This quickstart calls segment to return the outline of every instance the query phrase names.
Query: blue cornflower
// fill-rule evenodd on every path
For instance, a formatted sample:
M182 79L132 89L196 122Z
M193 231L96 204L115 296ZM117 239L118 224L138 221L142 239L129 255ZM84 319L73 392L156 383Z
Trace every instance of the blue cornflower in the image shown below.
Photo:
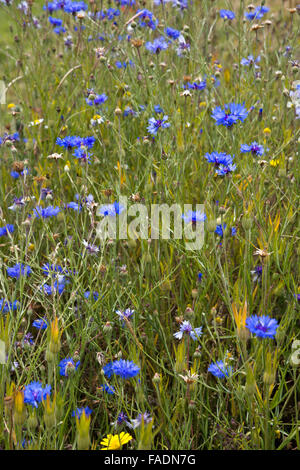
M232 172L235 171L236 167L236 165L235 164L231 164L227 166L223 165L221 165L216 169L216 173L217 175L222 176L227 175L227 174Z
M54 26L61 26L63 23L62 19L60 19L49 16L48 19L49 22Z
M203 277L203 273L199 272L197 276L197 279L200 283Z
M56 143L56 144L65 148L69 150L75 147L82 147L80 146L86 147L90 150L92 148L96 140L97 139L93 136L89 136L84 138L77 136L67 136L63 138L57 138Z
M231 230L231 234L233 237L237 234L237 230L236 227L232 227Z
M155 105L154 108L155 113L159 114L163 114L163 110L160 105Z
M164 31L167 36L174 40L178 39L181 33L180 31L169 27L166 27Z
M121 411L117 417L116 421L112 422L111 425L116 426L120 425L124 423L130 426L132 425L129 422L127 414Z
M7 267L7 272L8 276L14 278L19 279L21 275L24 276L28 276L30 275L32 271L29 265L25 266L22 264L18 263L13 266L14 267L8 268Z
M109 363L103 367L104 376L105 374L110 379L113 374L113 362L111 362Z
M224 234L224 231L226 227L226 226L225 222L222 226L222 224L217 225L216 230L215 228L215 233L218 235L222 238Z
M147 412L144 413L140 414L139 413L136 419L132 419L131 422L131 426L134 430L135 429L141 425L143 420L145 426L146 425L149 424L152 420L152 416Z
M66 32L66 28L65 28L62 26L58 26L53 28L53 32L58 35L62 34L60 33L64 33Z
M128 106L124 109L123 115L126 117L130 115L135 117L139 114L138 113Z
M246 321L246 327L255 335L262 338L274 338L277 329L279 325L276 319L273 319L268 316L262 316L254 315L247 318Z
M65 288L65 282L61 281L55 281L53 284L53 286L45 283L41 287L40 285L40 290L44 292L47 295L51 295L57 292L61 295Z
M50 205L45 208L38 206L33 210L33 214L34 214L36 218L49 218L55 216L60 212L60 208L59 207L55 207Z
M134 67L134 62L131 60L130 60L127 62L116 61L115 64L118 69L122 69L122 68L126 69L129 64L132 67Z
M217 152L213 152L211 153L207 153L203 156L206 158L209 163L213 163L216 167L219 167L220 165L227 166L232 165L234 156L233 158L232 156L227 154L224 152L219 153Z
M86 103L90 106L99 106L106 102L108 98L106 94L104 93L100 95L96 95L95 98L91 99L90 98L86 98Z
M12 302L8 302L7 300L2 298L1 300L0 298L0 312L4 313L2 314L9 312L9 311L13 311L17 310L17 309L19 305L18 301L14 301L12 304Z
M204 80L203 80L199 82L195 82L191 83L189 82L183 87L185 88L187 87L188 89L197 90L202 90L206 88L207 84L207 82L205 78Z
M19 198L14 198L13 205L8 207L9 210L17 211L15 210L22 208L25 204L25 200L21 197Z
M26 345L33 345L34 341L33 343L33 335L30 333L26 333L28 334L25 334L22 340L22 344L23 346Z
M115 217L117 215L121 213L125 210L125 207L121 204L115 201L113 204L108 204L100 206L97 213L98 215Z
M72 417L74 417L76 416L79 420L83 413L84 412L87 417L91 415L92 411L88 406L86 407L78 408L74 411L72 413Z
M270 10L268 7L262 6L257 6L254 11L249 12L245 13L245 17L250 21L251 21L254 19L261 19L264 15L266 13Z
M186 51L189 51L190 47L190 43L188 43L183 35L184 34L180 34L179 39L178 37L176 52L179 57L183 56Z
M146 49L150 51L150 52L154 54L158 54L161 52L159 51L165 50L168 48L168 44L164 38L164 37L161 36L161 37L154 39L154 41L152 43L148 41L145 45Z
M254 66L255 69L259 68L259 66L257 64L261 59L259 55L255 60L253 56L254 55L250 55L246 58L242 58L241 63L241 65L246 66Z
M112 374L114 374L123 378L123 379L127 379L136 376L140 371L140 367L135 364L134 362L127 360L120 359L120 360L115 361L106 365L103 369L105 375L109 378L110 378Z
M157 135L158 130L161 128L163 129L166 128L170 127L170 123L166 121L168 121L168 117L166 114L161 120L157 120L154 118L153 117L148 120L148 125L147 129L151 135Z
M76 136L67 136L63 138L58 137L56 141L56 144L69 150L75 147L79 147L81 144L82 140L80 137Z
M138 11L137 9L137 13L141 13L138 18L139 20L139 26L144 27L148 27L153 30L155 30L159 22L154 16L153 13L146 9L141 10L140 8Z
M180 330L172 335L176 338L180 340L183 338L184 333L187 333L194 341L199 338L202 334L202 327L194 328L192 326L189 321L183 321L180 327Z
M54 277L57 275L62 275L64 271L62 267L60 265L56 265L47 263L44 263L42 267L42 271L45 276L52 274L52 277Z
M260 280L262 276L262 272L263 268L262 265L259 265L255 267L254 270L251 271L251 273L253 277L253 281L256 282L256 281L260 281Z
M81 148L76 148L73 155L81 162L86 162L90 164L90 158L92 155L91 153L87 152L85 147L79 147Z
M244 106L244 104L231 103L229 104L225 104L225 109L223 109L219 106L214 109L211 116L215 119L217 125L223 125L227 127L231 127L234 123L235 124L239 121L243 122L248 115L248 110Z
M60 374L61 376L68 377L70 373L71 373L77 370L80 364L80 361L77 361L76 364L74 362L72 358L65 358L59 362Z
M256 142L254 141L249 145L245 144L241 145L240 151L243 153L251 152L253 155L257 155L262 156L264 153L264 147Z
M51 385L47 385L43 388L41 383L39 382L31 382L31 383L24 387L24 403L27 403L36 408L37 408L39 403L43 400L45 400L47 395L50 395L51 391Z
M93 297L94 301L98 301L97 300L99 297L99 293L96 291L95 291L91 293L90 291L88 291L84 292L84 298L88 299L88 297L89 299L92 293L92 299Z
M64 11L67 13L76 13L80 11L85 11L88 9L88 5L83 1L71 1L67 0L63 5Z
M17 132L15 133L10 135L6 133L4 134L2 138L0 138L0 145L1 145L7 142L7 141L12 142L19 141L20 139L19 133Z
M41 191L41 199L43 200L48 199L52 199L53 197L53 190L49 188L42 188Z
M80 212L82 209L82 208L81 204L77 203L72 201L73 202L68 203L66 206L66 208L75 210L76 211Z
M115 1L118 5L125 6L131 6L135 5L135 0L115 0Z
M207 217L205 213L198 210L199 211L195 211L189 210L186 214L182 214L182 219L187 223L192 222L190 223L203 222L207 219Z
M124 318L128 319L134 314L134 310L132 310L129 308L128 308L124 311L117 310L116 313L120 318L120 319L124 320ZM124 322L123 323L124 325Z
M222 360L220 360L215 363L211 363L209 367L208 368L208 372L210 372L215 376L219 378L225 378L225 376L227 376L231 375L232 371L232 367L230 366L226 366Z
M0 237L3 236L7 236L9 232L10 233L13 233L14 231L14 225L10 224L5 225L4 227L0 227Z
M221 9L219 13L221 18L225 19L232 20L235 18L235 13L233 11L229 10Z
M38 329L47 329L48 325L48 323L43 319L38 319L33 321L32 326Z
M100 388L103 392L104 391L109 394L112 395L115 393L115 388L113 386L105 384L105 385L100 386Z
M173 7L176 7L180 9L181 10L187 9L189 4L189 0L172 0L173 4Z

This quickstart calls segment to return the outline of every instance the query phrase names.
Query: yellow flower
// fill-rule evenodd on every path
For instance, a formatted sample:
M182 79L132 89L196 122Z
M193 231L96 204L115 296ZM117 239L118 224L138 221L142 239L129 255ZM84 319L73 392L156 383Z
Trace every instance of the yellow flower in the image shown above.
M120 435L116 435L108 434L106 439L105 437L99 444L105 446L100 450L116 450L120 449L123 445L129 442L132 438L132 437L129 433L121 432Z
M267 127L263 130L264 135L265 134L270 134L271 133L271 129Z
M7 109L11 109L15 107L15 104L14 103L10 103L7 105Z
M271 161L270 159L270 165L274 167L278 166L280 164L280 160L278 159L274 160L276 159L272 159Z

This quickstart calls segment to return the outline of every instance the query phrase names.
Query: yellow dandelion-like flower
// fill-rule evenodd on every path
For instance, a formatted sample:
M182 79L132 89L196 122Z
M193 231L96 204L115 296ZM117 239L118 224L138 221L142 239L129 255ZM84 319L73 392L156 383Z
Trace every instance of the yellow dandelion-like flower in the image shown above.
M117 450L122 448L122 446L129 442L129 441L134 438L128 433L122 432L119 434L113 435L108 433L107 438L105 438L101 441L100 445L105 446L100 450Z
M10 103L7 105L7 109L11 109L15 107L15 104L14 103Z
M271 133L271 129L267 127L263 130L264 135L265 134L270 134Z
M280 160L278 159L274 160L276 159L272 159L271 161L270 159L270 165L273 167L275 167L279 165L280 164Z

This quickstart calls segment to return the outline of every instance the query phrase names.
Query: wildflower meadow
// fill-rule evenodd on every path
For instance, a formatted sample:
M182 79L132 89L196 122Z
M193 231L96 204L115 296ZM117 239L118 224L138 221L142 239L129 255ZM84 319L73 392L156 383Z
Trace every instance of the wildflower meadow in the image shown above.
M271 0L253 4L234 0L0 0L0 450L80 450L127 451L274 450L300 450L300 283L299 279L300 229L299 218L300 4L292 0Z

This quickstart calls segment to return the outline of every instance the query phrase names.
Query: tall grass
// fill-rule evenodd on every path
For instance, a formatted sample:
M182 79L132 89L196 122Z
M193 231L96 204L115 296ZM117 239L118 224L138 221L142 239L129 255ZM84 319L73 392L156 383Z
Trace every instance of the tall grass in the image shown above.
M108 434L130 433L133 438L123 447L129 449L299 449L299 370L291 359L299 333L299 213L299 127L290 95L300 71L296 62L300 16L287 10L288 2L270 3L271 11L259 20L245 21L246 3L195 1L182 11L169 4L155 6L151 1L123 7L114 21L96 21L86 15L82 19L59 10L51 15L62 20L67 32L57 35L40 3L33 3L33 16L39 17L40 28L31 27L32 17L19 11L17 2L7 7L1 3L1 26L6 32L0 50L1 72L8 86L6 105L1 107L0 136L19 132L20 140L0 145L0 172L1 227L10 222L15 231L1 238L0 298L8 302L18 301L18 308L1 314L0 337L5 342L6 362L0 366L0 446L4 449L45 449L88 448L99 449L101 440ZM187 251L183 239L135 240L111 240L103 244L96 238L97 206L88 207L83 201L91 194L98 206L118 201L121 195L145 204L204 204L206 216L204 245L200 251ZM211 115L215 107L233 102L244 103L249 112L247 119L231 127L217 126ZM56 145L58 136L96 137L90 163L82 164L72 152ZM165 34L166 25L181 31L191 48L177 56L177 39L165 50L151 55L144 43ZM275 338L258 338L245 327L245 317L268 315L279 323ZM105 365L122 357L140 366L140 373L128 380L103 374ZM23 404L23 389L34 380L51 386L51 403ZM234 155L235 172L219 177L203 155L216 151ZM159 104L170 121L170 128L160 129L154 140L147 130L148 120L155 115L154 106ZM151 10L159 22L155 30L140 26L138 17L129 32L126 26L139 7ZM42 273L44 263L59 265L68 272L62 294L54 290L56 277ZM185 319L203 332L195 341L186 334L181 341L174 337ZM129 422L145 411L152 417L133 429L126 422L113 426L120 412L126 413ZM31 266L32 274L15 279L8 276L6 269L18 263ZM87 89L109 96L106 102L98 109L86 103ZM59 215L45 219L33 216L36 206L60 206ZM221 359L231 373L219 379L208 371L210 364ZM261 157L240 151L242 145L254 142L264 146L265 152ZM59 362L66 357L81 363L76 370L70 365L67 377L60 375ZM92 411L90 423L72 416L73 410L88 406ZM258 68L243 66L240 61L250 55L262 57ZM221 8L234 9L236 18L225 22L218 13ZM84 247L83 240L99 245L99 252L92 256ZM118 8L113 2L97 1L88 8ZM187 84L206 79L205 90L187 89ZM115 312L132 308L134 314L123 322ZM82 211L64 207L78 196L82 204ZM47 329L34 328L33 321L45 318ZM42 188L51 188L51 199L41 200ZM23 198L24 206L12 211L14 198ZM56 292L48 296L42 286L46 283ZM219 224L227 224L222 236L215 232ZM68 34L73 35L71 48L63 43ZM113 395L102 389L105 384L115 388ZM62 153L60 160L47 157L55 152ZM116 61L126 62L126 68L116 68ZM11 177L11 170L17 171L19 178ZM7 23L12 24L12 32L8 35ZM127 107L134 111L124 116ZM100 116L103 121L91 126ZM142 46L132 40L144 40Z

